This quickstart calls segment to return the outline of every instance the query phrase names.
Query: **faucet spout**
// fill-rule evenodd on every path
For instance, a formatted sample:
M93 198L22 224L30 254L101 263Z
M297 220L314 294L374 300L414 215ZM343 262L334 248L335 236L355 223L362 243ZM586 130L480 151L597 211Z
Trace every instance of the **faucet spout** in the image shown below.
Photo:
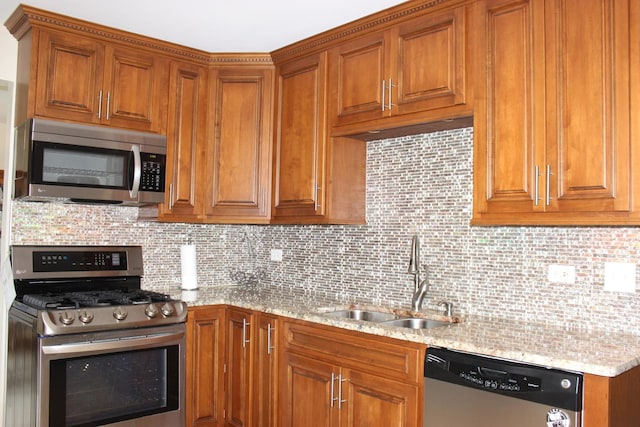
M420 244L418 235L414 235L412 239L411 253L409 265L408 273L414 275L414 290L412 298L412 311L418 311L421 309L426 293L428 286L428 271L424 280L421 279Z

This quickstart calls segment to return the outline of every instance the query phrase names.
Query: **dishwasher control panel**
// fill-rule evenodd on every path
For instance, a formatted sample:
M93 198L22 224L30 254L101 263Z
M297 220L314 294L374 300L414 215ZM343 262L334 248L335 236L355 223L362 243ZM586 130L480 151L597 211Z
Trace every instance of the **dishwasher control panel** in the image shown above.
M581 410L582 400L583 375L579 373L559 370L550 368L440 348L429 347L427 351L424 366L424 377L475 389L545 404L552 404L559 407L574 410Z

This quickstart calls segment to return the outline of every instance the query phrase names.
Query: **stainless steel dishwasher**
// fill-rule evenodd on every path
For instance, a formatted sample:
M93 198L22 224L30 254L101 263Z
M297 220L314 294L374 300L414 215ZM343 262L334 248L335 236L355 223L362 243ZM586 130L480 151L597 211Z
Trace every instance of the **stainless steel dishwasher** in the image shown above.
M424 427L485 427L506 426L529 427L580 427L582 423L582 400L583 374L535 366L439 348L428 348L425 359Z

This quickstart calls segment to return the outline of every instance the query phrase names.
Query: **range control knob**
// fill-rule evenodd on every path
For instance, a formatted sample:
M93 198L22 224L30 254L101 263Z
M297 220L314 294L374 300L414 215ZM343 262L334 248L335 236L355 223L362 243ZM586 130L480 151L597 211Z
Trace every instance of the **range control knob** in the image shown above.
M155 318L159 313L160 311L157 306L156 304L149 304L145 309L145 313L147 317L151 318Z
M166 317L168 317L174 314L175 312L175 310L172 304L171 303L167 303L163 305L161 310L163 315Z
M79 320L84 324L88 324L89 323L94 319L94 315L91 312L87 311L82 311L84 312L79 312L78 315Z
M70 325L74 322L75 318L75 316L74 315L67 312L64 312L60 314L59 319L62 324L66 325Z
M128 314L126 310L121 307L119 307L115 309L113 313L114 318L120 321L125 319L126 318Z

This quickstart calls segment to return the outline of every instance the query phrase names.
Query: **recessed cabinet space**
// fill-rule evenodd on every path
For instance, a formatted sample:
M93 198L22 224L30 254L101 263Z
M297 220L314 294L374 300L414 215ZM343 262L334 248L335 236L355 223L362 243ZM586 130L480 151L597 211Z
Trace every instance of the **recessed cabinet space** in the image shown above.
M595 0L586 2L579 0L482 0L482 30L476 34L478 54L486 61L475 87L477 98L475 103L474 224L620 224L640 222L633 195L639 187L633 170L639 158L632 144L638 121L638 72L640 7L631 0Z
M328 138L326 109L327 91L327 52L322 52L277 65L276 114L272 215L272 223L365 223L365 211L366 142L345 138Z
M460 6L452 8L435 10L413 19L398 23L383 31L374 32L342 43L330 50L330 115L333 135L346 135L373 129L384 129L471 114L470 107L466 106L466 68L467 6Z
M204 187L203 200L206 220L212 222L267 223L270 216L271 185L273 68L255 68L246 67L214 68L210 69L209 88L209 127L205 155L206 160L201 183Z
M166 94L168 61L162 57L117 45L105 43L75 34L68 34L52 31L41 31L39 35L35 87L35 102L33 115L38 116L113 126L130 129L157 132L164 132L167 102Z

